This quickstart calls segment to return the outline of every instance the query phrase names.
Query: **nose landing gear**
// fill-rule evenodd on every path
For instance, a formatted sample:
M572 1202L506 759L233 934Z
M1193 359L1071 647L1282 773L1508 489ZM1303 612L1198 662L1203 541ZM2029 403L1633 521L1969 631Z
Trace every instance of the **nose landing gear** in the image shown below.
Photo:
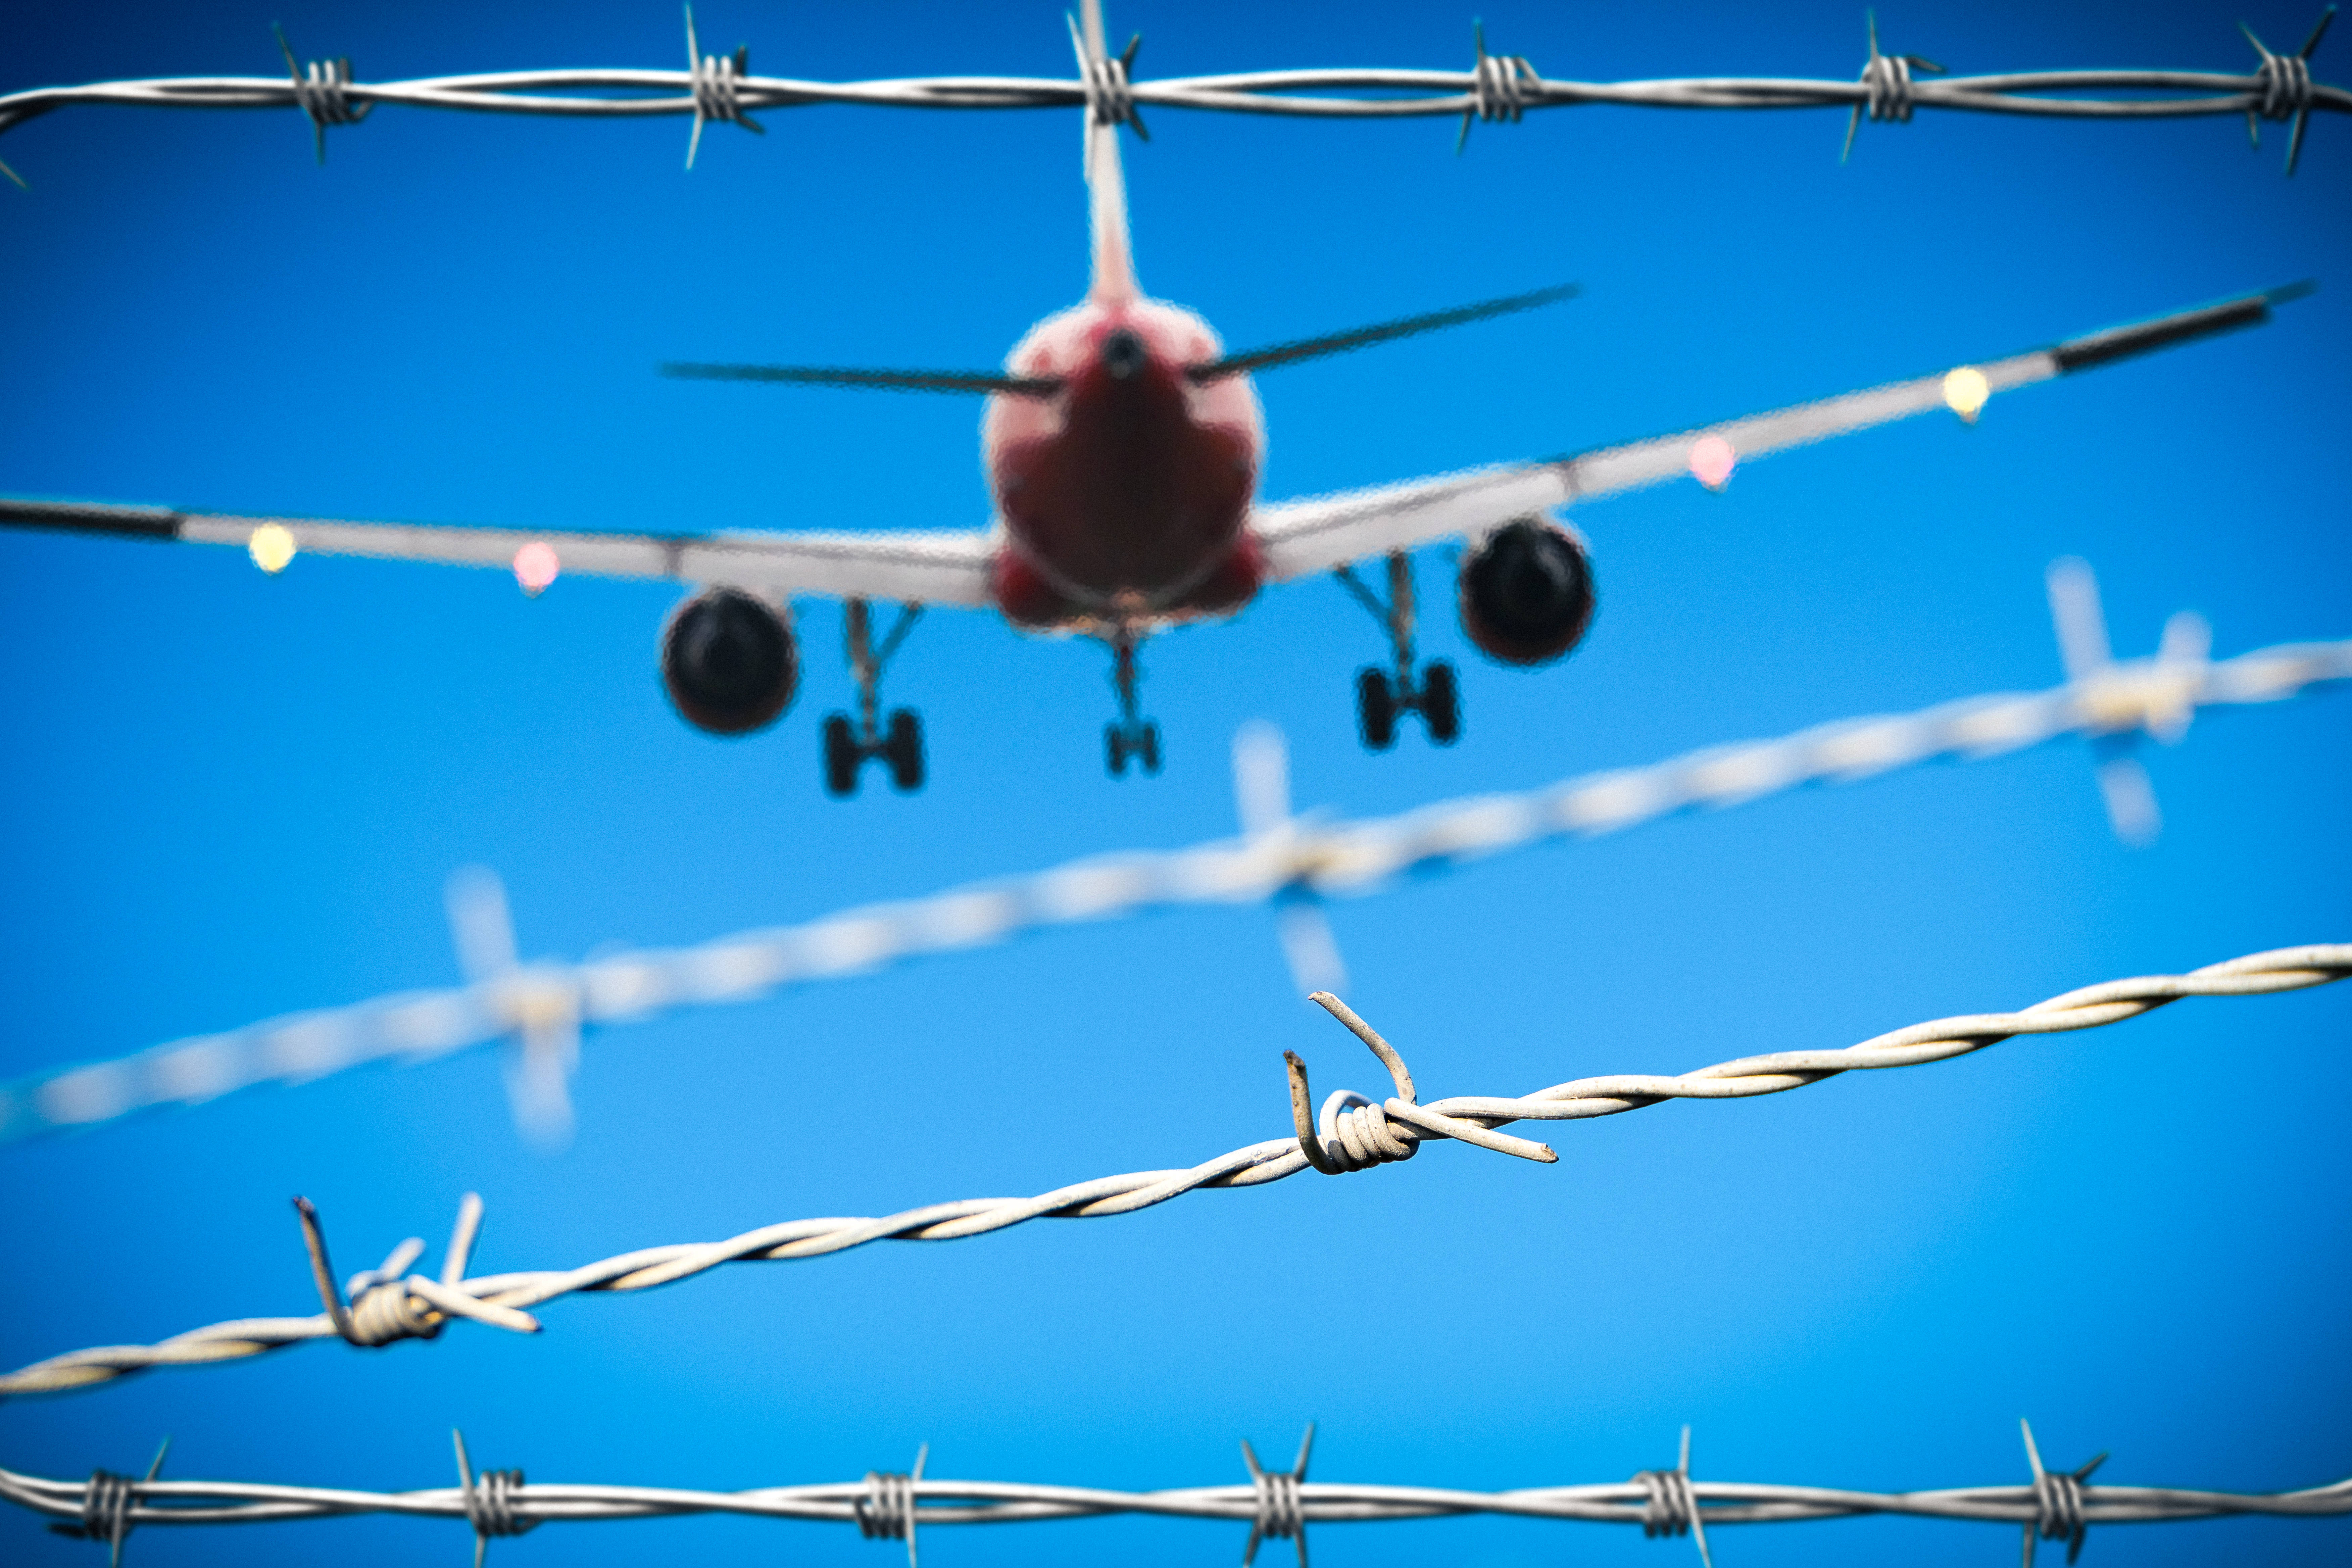
M1108 772L1114 777L1123 777L1131 760L1144 774L1156 775L1160 770L1160 733L1156 722L1140 718L1139 711L1137 651L1142 638L1131 626L1122 626L1110 637L1115 660L1114 681L1119 698L1120 718L1105 728Z
M882 668L902 643L920 612L919 604L903 605L890 630L877 647L872 642L869 604L862 597L846 601L845 629L848 660L858 689L858 717L837 711L828 715L822 727L825 791L838 799L856 794L865 762L878 757L887 763L894 788L907 794L921 788L926 770L920 718L913 710L893 710L882 723L878 688Z
M1360 734L1368 750L1385 751L1393 744L1399 713L1419 711L1433 742L1449 746L1460 737L1461 715L1457 677L1450 661L1433 660L1416 675L1413 643L1415 605L1410 558L1396 551L1387 557L1389 596L1385 604L1345 564L1335 571L1343 586L1383 625L1391 644L1393 674L1372 666L1360 669L1356 682Z

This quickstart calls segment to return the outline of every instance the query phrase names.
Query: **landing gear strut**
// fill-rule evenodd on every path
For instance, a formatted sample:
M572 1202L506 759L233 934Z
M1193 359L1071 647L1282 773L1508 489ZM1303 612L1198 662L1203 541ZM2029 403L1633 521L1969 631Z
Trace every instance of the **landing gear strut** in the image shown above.
M846 602L845 634L847 655L859 696L856 721L840 710L828 715L823 724L824 786L830 795L842 799L856 794L865 762L878 757L887 763L893 785L903 794L920 789L925 778L925 762L920 719L915 711L903 708L892 710L882 724L878 687L883 668L903 641L921 611L919 604L905 604L877 647L872 643L869 601L853 597Z
M1160 770L1160 733L1156 722L1142 719L1139 714L1137 653L1141 638L1131 626L1122 626L1110 637L1115 661L1114 680L1119 698L1120 718L1105 728L1108 769L1112 777L1123 776L1131 760L1143 773L1156 775Z
M1413 643L1415 607L1411 562L1403 552L1387 555L1388 598L1385 604L1345 564L1335 573L1344 586L1384 626L1391 646L1393 675L1376 667L1362 668L1356 679L1360 734L1368 750L1384 751L1393 744L1398 714L1407 711L1419 711L1433 743L1451 745L1460 734L1460 702L1455 670L1449 661L1431 661L1416 678Z

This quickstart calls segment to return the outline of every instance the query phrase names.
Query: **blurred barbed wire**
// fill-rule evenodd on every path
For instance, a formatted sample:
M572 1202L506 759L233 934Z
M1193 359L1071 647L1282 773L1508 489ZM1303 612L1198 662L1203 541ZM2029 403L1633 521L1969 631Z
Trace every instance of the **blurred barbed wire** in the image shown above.
M1691 1429L1683 1428L1676 1467L1640 1471L1625 1481L1478 1490L1447 1487L1308 1481L1315 1427L1310 1424L1290 1470L1269 1470L1244 1441L1247 1482L1142 1491L1077 1486L925 1478L928 1445L911 1472L869 1471L859 1480L721 1491L670 1487L528 1482L522 1469L477 1469L461 1435L453 1432L458 1485L401 1492L260 1483L156 1479L161 1454L143 1479L99 1469L85 1482L0 1471L0 1498L58 1521L52 1531L108 1543L116 1561L134 1527L266 1523L376 1514L464 1521L475 1536L478 1568L488 1540L520 1535L541 1525L712 1514L855 1525L865 1538L904 1542L914 1568L918 1529L1139 1515L1248 1524L1244 1568L1265 1541L1291 1540L1305 1568L1307 1526L1485 1515L1641 1527L1645 1536L1691 1536L1704 1563L1711 1563L1706 1531L1729 1526L1886 1515L2019 1525L2028 1568L2039 1540L2063 1542L2073 1563L2092 1525L2174 1522L2233 1516L2328 1518L2352 1513L2352 1479L2274 1494L2091 1483L2105 1453L2069 1472L2046 1468L2029 1424L2020 1421L2032 1478L2029 1482L1896 1492L1798 1485L1699 1480L1691 1474Z
M1264 70L1146 80L1132 78L1140 37L1120 54L1089 60L1082 47L1077 79L964 76L829 82L751 75L748 45L729 53L705 54L687 8L687 69L573 68L479 73L371 83L357 79L347 57L303 61L279 33L286 76L132 79L0 95L0 131L66 106L105 104L190 109L298 108L310 122L317 156L323 162L327 128L356 125L379 105L571 117L691 116L687 167L692 166L706 124L727 121L760 132L753 112L825 105L959 110L1085 108L1096 122L1128 125L1144 136L1143 108L1322 118L1459 118L1458 148L1474 122L1518 122L1530 110L1598 104L1686 110L1847 109L1846 152L1862 121L1905 123L1924 109L2067 118L2139 119L2243 114L2254 146L2262 120L2290 124L2285 172L2294 173L2312 110L2352 111L2352 91L2314 81L2309 63L2336 15L2329 5L2298 51L2278 53L2241 24L2255 58L2248 72L2091 68L1947 77L1944 67L1916 54L1885 53L1872 16L1864 67L1856 79L1706 77L1600 82L1545 79L1526 57L1489 54L1482 26L1474 30L1474 61L1467 70L1360 68Z
M754 1000L787 985L868 973L896 960L987 946L1030 930L1112 920L1186 905L1274 903L1300 992L1343 984L1320 900L1370 895L1402 874L1448 868L1565 837L1595 837L1689 809L1735 805L1809 784L1848 784L1931 760L1995 757L2070 734L2089 737L2116 832L2137 842L2157 830L2155 795L2131 747L2140 736L2178 742L2199 709L2275 702L2352 676L2352 640L2279 646L2210 663L2203 621L2186 613L2173 616L2155 658L2114 661L2087 567L2067 560L2052 567L2049 589L2071 679L2044 692L1981 695L1906 714L1846 719L1777 739L1715 746L1648 766L1584 774L1542 789L1451 799L1397 816L1355 820L1292 816L1281 736L1269 726L1247 727L1235 742L1236 787L1244 836L1177 849L1098 855L1034 874L842 911L802 924L722 937L689 949L624 952L579 963L520 963L504 893L494 876L470 869L451 879L449 906L467 985L406 992L160 1045L118 1059L57 1069L0 1086L0 1143L54 1130L88 1127L146 1107L199 1103L258 1082L300 1083L372 1061L421 1061L500 1038L517 1041L508 1078L525 1131L557 1139L570 1127L568 1087L582 1026L645 1019L667 1008Z
M2078 989L2016 1012L1937 1018L1839 1049L1788 1051L1745 1057L1678 1075L1630 1074L1583 1078L1517 1097L1454 1097L1423 1104L1402 1055L1337 997L1319 992L1314 998L1366 1044L1389 1071L1395 1092L1381 1101L1343 1089L1315 1109L1304 1061L1286 1052L1293 1131L1183 1169L1125 1173L1029 1196L939 1203L880 1217L822 1217L774 1224L719 1242L646 1247L573 1268L467 1277L482 1213L478 1197L466 1195L438 1276L413 1272L425 1244L408 1237L380 1264L337 1285L320 1221L308 1200L294 1200L323 1312L314 1316L237 1320L192 1331L154 1344L106 1346L68 1352L0 1376L0 1396L71 1391L155 1367L239 1360L319 1339L338 1338L362 1349L436 1337L454 1317L530 1334L541 1326L528 1310L572 1293L651 1289L734 1262L791 1260L830 1255L885 1239L943 1241L986 1234L1041 1218L1092 1218L1130 1214L1199 1189L1262 1186L1310 1168L1333 1175L1411 1158L1422 1142L1447 1138L1549 1164L1558 1158L1549 1146L1496 1131L1517 1120L1567 1121L1612 1115L1675 1099L1738 1099L1784 1092L1845 1072L1919 1065L1971 1053L2018 1035L2064 1032L2114 1024L2187 997L2249 996L2326 984L2352 975L2352 943L2308 945L2248 955L2180 974L2136 977Z

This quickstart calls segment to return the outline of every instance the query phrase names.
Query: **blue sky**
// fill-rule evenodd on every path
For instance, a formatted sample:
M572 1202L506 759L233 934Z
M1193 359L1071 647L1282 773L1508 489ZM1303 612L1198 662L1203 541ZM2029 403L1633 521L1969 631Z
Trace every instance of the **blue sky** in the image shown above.
M1576 303L1266 378L1276 498L1634 437L1985 356L2241 290L2315 276L2324 288L2268 328L1999 399L1976 428L1930 419L1586 509L1602 606L1581 652L1534 675L1486 664L1439 614L1425 646L1464 667L1464 742L1361 752L1349 689L1378 632L1335 586L1304 584L1145 652L1165 776L1106 780L1107 658L968 614L927 616L886 688L927 716L933 781L920 796L823 797L816 725L849 697L835 607L805 608L803 694L773 731L728 742L680 724L655 675L665 589L569 578L530 602L502 574L307 558L267 579L234 552L26 536L0 539L0 1076L455 976L439 888L465 862L504 874L528 955L687 942L1118 847L1177 845L1229 829L1228 737L1253 716L1286 728L1299 801L1367 814L2059 677L2040 574L2065 552L2098 567L2118 650L2145 653L2174 608L2206 613L2220 652L2350 633L2352 140L2322 116L2293 181L2230 120L2108 126L1936 116L1864 129L1841 168L1841 113L1678 115L1581 109L1509 126L1327 125L1160 114L1128 159L1141 279L1248 345L1573 279ZM1239 1479L1238 1437L1281 1453L1317 1418L1318 1478L1491 1486L1612 1479L1665 1463L1689 1421L1701 1476L1902 1489L2020 1479L2019 1415L2065 1464L2113 1447L2104 1479L2274 1490L2352 1474L2343 1102L2352 988L2222 1004L1754 1103L1677 1106L1560 1129L1550 1169L1441 1146L1402 1169L1195 1197L1137 1217L724 1272L652 1295L553 1305L536 1341L469 1330L369 1355L329 1345L0 1409L4 1462L49 1475L136 1468L171 1433L173 1474L392 1487L443 1485L453 1423L483 1461L547 1479L740 1487L901 1469L928 1439L933 1474L1144 1487ZM383 110L314 163L294 114L66 110L0 142L32 191L0 190L0 490L247 511L586 528L972 526L985 520L971 403L661 381L663 358L983 366L1085 282L1075 115L774 114L764 140L718 126L683 174L684 122L568 123ZM287 1197L315 1198L347 1270L485 1194L484 1268L546 1267L813 1214L862 1214L1195 1161L1283 1129L1285 1047L1329 1084L1378 1085L1359 1047L1290 994L1265 913L1207 910L1074 931L591 1037L570 1150L534 1154L510 1131L493 1054L338 1078L0 1152L1 1361L314 1307ZM2150 764L2169 826L2149 851L2114 843L2080 746L1789 796L1423 880L1336 912L1358 1005L1403 1047L1427 1093L1511 1092L1598 1070L1672 1070L2346 933L2352 715L2342 694L2208 719ZM668 6L363 6L84 5L13 20L5 85L277 69L268 24L373 78L562 64L670 66L684 47ZM1853 73L1863 56L1859 7L1486 8L1489 42L1561 77ZM703 5L703 40L787 75L1066 74L1066 39L1052 5ZM2226 7L1914 4L1881 14L1887 43L1967 71L2126 63L2239 69L2251 57ZM1307 64L1459 65L1469 16L1398 4L1116 5L1150 75ZM880 1562L847 1530L708 1521L541 1531L499 1559L604 1563L653 1551ZM1595 1527L1461 1522L1318 1531L1326 1568L1412 1549L1497 1565L1689 1550ZM375 1521L142 1536L142 1562L391 1561L467 1549L459 1526ZM1239 1552L1241 1529L1134 1521L929 1535L926 1560L950 1568L1102 1551L1155 1563ZM1718 1561L1759 1565L1825 1552L1973 1563L2014 1550L2007 1531L1891 1521L1723 1533ZM2101 1533L2102 1563L2308 1558L2343 1525L2246 1522ZM11 1517L11 1561L91 1560ZM2312 17L2271 5L2245 17L2276 47L2299 43Z

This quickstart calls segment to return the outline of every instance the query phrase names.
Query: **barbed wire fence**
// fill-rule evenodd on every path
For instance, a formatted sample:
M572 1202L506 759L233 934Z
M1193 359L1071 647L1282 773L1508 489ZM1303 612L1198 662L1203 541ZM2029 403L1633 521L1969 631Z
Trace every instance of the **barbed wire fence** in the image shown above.
M2176 1522L2235 1516L2315 1519L2352 1514L2352 1479L2299 1490L2262 1493L2091 1483L2105 1454L2070 1472L2046 1468L2028 1422L2020 1423L2032 1479L2026 1483L1894 1492L1771 1483L1706 1481L1692 1476L1690 1428L1683 1429L1676 1467L1640 1471L1624 1481L1477 1491L1453 1488L1308 1481L1314 1426L1310 1424L1291 1470L1267 1469L1244 1440L1245 1483L1150 1490L925 1478L928 1446L910 1472L870 1471L858 1480L724 1492L669 1487L528 1482L522 1469L477 1469L461 1435L452 1432L458 1485L401 1492L240 1482L158 1480L162 1452L142 1479L100 1469L84 1482L0 1471L0 1498L58 1521L52 1531L107 1543L117 1564L130 1531L146 1526L270 1523L376 1514L463 1521L475 1536L478 1566L490 1539L518 1536L541 1525L719 1514L763 1520L854 1524L866 1540L905 1541L911 1568L917 1568L918 1530L1137 1515L1247 1524L1246 1568L1264 1542L1290 1540L1306 1568L1307 1526L1486 1516L1641 1527L1646 1537L1690 1537L1710 1568L1709 1529L1883 1515L2019 1525L2028 1568L2038 1541L2063 1542L2073 1563L2093 1525Z
M2272 703L2352 678L2352 640L2282 645L2210 663L2202 623L2184 613L2172 618L2158 656L2112 660L2086 567L2062 561L2050 578L2072 679L2042 692L1981 695L1908 713L1837 721L1777 739L1710 747L1652 765L1586 774L1532 791L1451 799L1396 816L1347 821L1290 814L1286 779L1270 804L1237 776L1245 835L1171 850L1118 852L918 899L856 908L794 926L729 935L686 950L625 952L577 963L519 962L504 893L486 872L452 879L451 913L468 984L301 1013L0 1084L0 1142L103 1122L143 1108L197 1104L260 1082L300 1083L370 1062L429 1060L477 1045L511 1039L520 1045L509 1079L526 1131L568 1127L567 1087L583 1027L646 1020L667 1008L751 1002L789 985L867 973L896 961L985 947L1034 930L1120 919L1183 906L1273 904L1286 917L1314 913L1320 900L1370 896L1406 874L1439 870L1567 837L1591 838L1690 810L1735 806L1811 784L1850 784L1936 760L1986 760L2070 735L2091 739L2118 832L2153 832L2154 795L2129 746L2140 735L2177 743L2199 710Z
M1846 109L1846 152L1862 121L1905 124L1922 110L2109 120L2242 115L2256 147L2263 120L2290 126L2284 171L2294 173L2313 111L2352 112L2352 91L2313 80L2310 62L2336 13L2328 5L2298 51L2280 54L2241 24L2255 58L2251 72L2091 68L1948 77L1944 67L1917 55L1884 53L1874 16L1862 73L1853 80L1777 78L1688 78L1595 82L1545 79L1526 57L1489 54L1482 27L1474 32L1474 61L1467 70L1359 68L1265 70L1143 80L1132 77L1139 37L1121 54L1087 61L1075 79L970 76L830 82L751 75L748 45L730 54L705 54L688 8L686 69L597 68L505 71L379 82L360 81L347 58L302 60L279 33L287 76L142 79L30 89L0 96L0 132L59 108L102 104L181 109L298 109L310 123L317 156L323 162L328 128L359 125L378 105L579 118L691 117L687 165L691 168L707 124L724 122L762 132L753 113L826 105L950 110L1085 109L1097 123L1125 124L1147 138L1143 109L1335 119L1458 118L1457 149L1474 123L1517 123L1532 110L1594 105L1684 110Z
M1337 997L1318 992L1315 999L1369 1047L1390 1073L1394 1093L1378 1100L1348 1089L1332 1092L1316 1110L1305 1062L1286 1052L1292 1131L1183 1169L1125 1173L1027 1197L971 1199L934 1204L885 1216L810 1218L771 1225L722 1241L650 1247L568 1269L467 1276L483 1211L478 1196L465 1197L438 1276L413 1272L425 1243L411 1237L376 1266L337 1284L320 1220L306 1199L295 1203L323 1310L316 1316L243 1319L196 1329L151 1345L100 1346L50 1358L0 1377L0 1397L80 1389L153 1368L232 1362L331 1337L371 1350L405 1340L435 1340L452 1319L465 1318L523 1334L541 1328L529 1310L579 1292L634 1292L676 1282L734 1262L794 1260L827 1256L884 1240L946 1241L989 1234L1040 1218L1096 1218L1132 1214L1197 1190L1263 1186L1310 1169L1336 1175L1411 1159L1423 1142L1449 1139L1547 1164L1558 1160L1550 1146L1496 1131L1517 1121L1574 1121L1619 1114L1673 1100L1734 1100L1785 1092L1849 1071L1918 1066L1969 1054L2017 1036L2060 1033L2116 1024L2186 997L2246 997L2326 984L2352 975L2352 942L2296 947L2248 955L2177 975L2141 976L2074 990L2019 1011L1932 1019L1840 1049L1784 1051L1746 1057L1676 1075L1627 1074L1583 1078L1515 1097L1454 1097L1423 1103L1402 1056Z

